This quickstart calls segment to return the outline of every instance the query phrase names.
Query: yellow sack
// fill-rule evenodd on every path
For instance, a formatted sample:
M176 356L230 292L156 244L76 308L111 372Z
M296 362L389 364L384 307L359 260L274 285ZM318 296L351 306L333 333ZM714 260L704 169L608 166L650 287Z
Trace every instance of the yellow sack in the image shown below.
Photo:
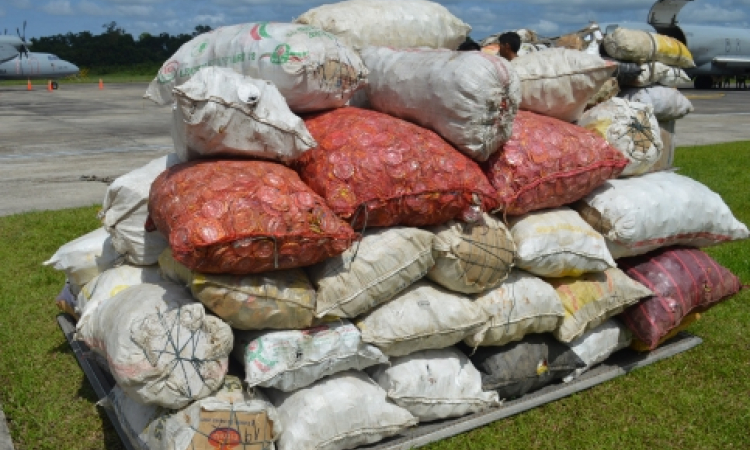
M606 36L602 42L608 55L618 60L635 62L640 64L650 62L658 61L670 66L674 66L682 68L690 68L695 67L692 55L686 46L678 40L665 35L645 31L622 28L618 28Z
M160 272L165 279L187 286L193 296L232 327L241 330L280 329L302 329L312 326L316 300L316 292L303 269L290 269L243 276L204 274L192 271L172 258L171 250L167 249L159 257Z
M610 268L603 272L588 273L576 278L569 277L559 278L545 278L555 289L565 309L565 316L560 326L552 333L560 342L570 342L580 336L587 331L596 327L611 317L622 312L627 307L646 297L653 296L652 291L629 277L618 268Z

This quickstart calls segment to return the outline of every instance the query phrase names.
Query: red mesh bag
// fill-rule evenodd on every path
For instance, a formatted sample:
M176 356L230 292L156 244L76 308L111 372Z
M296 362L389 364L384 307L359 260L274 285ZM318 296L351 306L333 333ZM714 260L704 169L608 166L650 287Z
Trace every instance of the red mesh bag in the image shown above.
M477 164L454 148L435 133L411 123L379 112L347 107L305 117L306 127L318 143L317 147L304 153L295 165L302 179L316 192L325 198L329 206L341 217L349 221L357 229L367 226L385 227L394 225L421 226L441 224L455 218L472 221L481 217L481 212L495 208L495 192Z
M584 197L608 179L616 178L628 164L628 160L605 140L593 132L576 125L526 111L519 111L514 121L511 139L505 143L502 150L493 154L482 167L493 186L497 190L499 203L507 215L520 215L530 211L561 206L574 202Z
M326 206L323 200L306 186L294 171L280 164L258 161L221 160L217 161L196 161L171 167L157 177L151 188L149 202L149 214L156 228L168 237L175 259L193 270L205 273L241 274L258 273L272 270L306 266L339 254L348 248L358 235Z
M720 265L705 253L697 249L673 247L637 257L618 259L618 266L632 278L653 291L654 295L627 309L622 315L622 319L637 339L648 346L649 350L656 348L662 338L679 325L689 313L703 311L738 292L741 288L741 281L726 268Z

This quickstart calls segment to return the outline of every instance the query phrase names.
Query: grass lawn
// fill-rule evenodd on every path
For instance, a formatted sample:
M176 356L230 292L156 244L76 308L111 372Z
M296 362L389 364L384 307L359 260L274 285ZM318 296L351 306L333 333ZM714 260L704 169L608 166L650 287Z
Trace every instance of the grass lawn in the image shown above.
M750 449L750 331L750 289L708 311L690 330L705 340L697 348L572 396L516 416L426 447L431 450L550 449ZM95 406L95 397L55 320L57 310L53 301L64 282L64 275L41 265L63 244L98 227L95 205L86 208L0 217L0 343L0 397L17 450L40 449L61 450L122 448L104 413ZM683 174L696 178L723 196L741 222L750 223L750 142L677 149L676 164ZM707 249L711 255L750 285L750 240Z
M92 84L98 84L100 77L105 84L112 83L143 82L151 82L156 74L156 70L154 73L149 75L129 74L122 74L90 75L82 79L70 79L64 78L55 80L61 85L72 84L81 84L85 83ZM28 80L1 80L0 86L12 86L21 85L25 86ZM30 80L35 89L46 88L47 84L47 80L38 80Z

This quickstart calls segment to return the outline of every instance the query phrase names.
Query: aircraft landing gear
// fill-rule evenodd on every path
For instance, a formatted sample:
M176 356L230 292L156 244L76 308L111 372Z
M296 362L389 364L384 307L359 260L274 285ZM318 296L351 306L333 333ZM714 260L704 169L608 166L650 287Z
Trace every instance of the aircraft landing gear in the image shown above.
M711 76L707 76L703 75L705 76L700 76L696 77L694 81L694 85L695 89L706 90L712 88L713 84L713 80Z
M51 81L51 86L53 90L57 90L59 86L57 82L55 81Z

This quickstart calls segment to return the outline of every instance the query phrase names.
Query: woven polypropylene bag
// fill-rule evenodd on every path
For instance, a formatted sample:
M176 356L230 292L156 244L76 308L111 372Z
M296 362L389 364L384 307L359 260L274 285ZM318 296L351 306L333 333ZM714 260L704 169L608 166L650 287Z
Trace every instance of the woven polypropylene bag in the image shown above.
M459 217L469 221L477 220L483 210L490 210L496 205L495 192L476 163L458 151L433 132L408 122L382 113L350 107L346 107L322 113L307 116L305 122L309 131L318 143L317 147L303 154L295 164L302 179L316 192L326 199L329 206L341 217L350 221L355 228L398 225L419 226L437 225Z
M513 121L520 102L520 84L517 74L509 62L503 58L480 52L455 52L443 50L428 50L412 49L400 51L382 47L369 47L362 50L361 55L370 72L366 89L372 109L407 120L433 130L463 153L477 161L485 161L492 154L499 150L502 144L510 138Z
M393 358L388 366L383 364L366 369L370 375L388 394L389 399L407 410L422 422L432 421L452 417L458 417L496 407L500 405L497 392L483 392L481 375L469 360L467 356L455 347L449 347L444 349L425 350L401 357Z
M641 88L629 88L622 91L619 95L624 98L633 101L649 104L653 106L655 118L660 121L669 121L679 119L694 111L694 108L690 100L677 89L656 85L651 87Z
M152 185L149 202L149 213L155 225L169 240L174 258L189 268L198 272L237 274L258 273L276 269L303 267L341 253L348 248L357 235L326 206L324 201L307 187L292 170L273 162L220 160L216 161L195 161L171 167L157 178Z
M429 229L435 234L433 253L435 264L427 274L429 279L453 291L470 294L484 292L497 286L509 275L517 255L515 244L509 231L504 223L492 215L484 214L481 220L474 223L466 223L453 221Z
M622 172L620 176L631 176L645 173L660 159L663 147L658 124L651 105L621 98L613 98L598 105L584 113L578 122L578 125L594 131L622 153L630 162Z
M570 122L576 121L582 114L590 98L595 95L614 72L617 66L614 62L605 60L597 55L592 55L579 51L560 48L554 48L517 57L511 61L521 81L521 109L546 115Z
M432 248L434 236L428 231L416 228L404 227L390 227L368 232L361 240L341 255L326 260L307 269L311 279L317 288L316 317L328 316L353 318L364 313L389 300L425 275L434 264Z
M617 263L630 277L652 290L654 295L625 311L621 317L638 340L648 345L652 351L664 336L679 325L688 314L695 311L700 312L733 295L741 289L741 281L726 268L722 266L705 253L697 249L673 247L637 257L620 259Z
M338 450L351 449L384 439L416 424L418 420L404 409L388 401L386 392L364 373L352 370L335 374L320 380L307 388L289 392L274 390L267 391L284 426L284 430L277 444L278 450Z
M472 28L455 16L446 8L437 2L421 0L350 0L318 6L297 17L294 22L317 26L335 35L344 42L358 50L367 45L382 46L397 48L411 48L422 47L455 49L463 42Z
M316 292L304 271L299 268L239 276L234 275L204 274L192 271L174 259L170 250L165 250L159 258L159 270L166 279L185 285L196 299L200 301L215 314L228 323L232 328L240 330L279 329L298 329L307 328L312 325L315 310Z
M615 259L647 253L658 248L674 245L686 245L698 247L705 247L733 240L746 239L750 236L747 226L737 220L730 209L719 195L701 183L688 177L670 172L658 172L625 179L610 180L575 205L582 217L606 238L611 254Z
M629 29L620 27L605 36L603 43L604 48L609 56L622 60L640 63L658 61L668 65L684 68L696 67L692 55L686 46L676 39L665 35L641 30Z
M578 126L552 118L520 110L514 122L513 134L510 140L504 144L503 150L494 154L482 167L497 192L500 205L508 215L519 215L534 210L560 206L576 201L587 195L608 179L617 177L628 163L625 157L595 133Z
M620 313L630 306L651 295L652 292L641 284L631 279L618 268L610 268L603 272L588 273L579 277L547 278L546 281L553 285L565 309L565 316L559 328L553 332L556 338L563 342L570 342L583 334L587 331L595 328L608 319Z
M561 207L552 209L537 211L510 219L511 232L518 249L517 266L536 275L549 277L578 276L587 272L598 272L616 266L603 237L581 218L577 212L567 207Z
M296 112L313 111L342 106L366 80L367 70L355 51L342 43L333 35L313 26L285 23L254 22L221 27L208 33L201 34L184 44L164 63L146 91L145 97L163 105L173 101L172 88L186 81L205 66L217 66L228 67L244 75L273 82L280 92L286 99L290 109Z

